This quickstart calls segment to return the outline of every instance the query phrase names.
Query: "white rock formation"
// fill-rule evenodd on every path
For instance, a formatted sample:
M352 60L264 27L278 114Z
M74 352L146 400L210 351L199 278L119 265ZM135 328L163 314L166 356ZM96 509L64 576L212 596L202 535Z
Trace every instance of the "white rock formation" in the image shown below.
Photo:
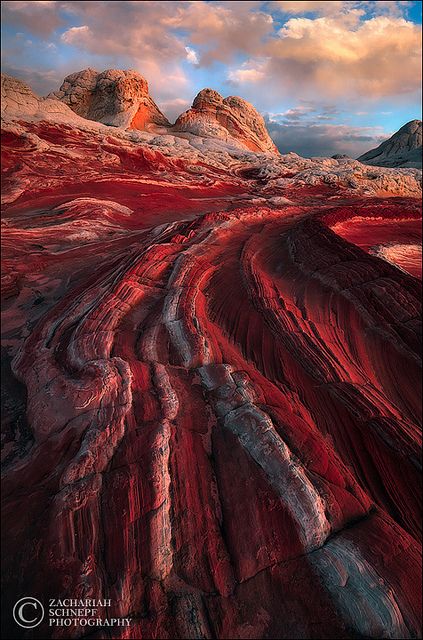
M41 98L34 93L30 87L20 80L6 74L1 74L1 115L3 120L16 120L21 119L26 120L30 119L39 120L52 120L56 122L82 125L85 120L75 114L67 105L52 97Z
M122 70L110 69L101 73L89 68L66 77L59 91L50 94L65 103L76 113L82 117L112 126L145 130L154 129L154 127L167 127L171 124L161 112L149 94L147 81L137 72L133 70Z
M366 164L379 166L394 167L422 167L422 120L412 120L399 129L394 135L376 148L369 151L359 157L358 160Z
M251 104L241 98L233 96L224 98L217 92L211 89L203 89L196 97L193 102L192 107L178 118L174 126L174 131L186 131L201 136L217 138L227 141L235 141L250 150L273 153L279 153L267 131L263 118Z

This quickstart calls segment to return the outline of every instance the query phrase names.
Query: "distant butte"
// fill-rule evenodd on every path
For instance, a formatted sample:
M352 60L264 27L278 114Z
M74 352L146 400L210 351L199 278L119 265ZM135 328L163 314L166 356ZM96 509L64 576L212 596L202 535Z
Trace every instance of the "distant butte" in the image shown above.
M388 139L381 143L378 147L367 152L357 159L362 162L370 165L392 167L407 167L422 168L422 120L413 120L407 123Z

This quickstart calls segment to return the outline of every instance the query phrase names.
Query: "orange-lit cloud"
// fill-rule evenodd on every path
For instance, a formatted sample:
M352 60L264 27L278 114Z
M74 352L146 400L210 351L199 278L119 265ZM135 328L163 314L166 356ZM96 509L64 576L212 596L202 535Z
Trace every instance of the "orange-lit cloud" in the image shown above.
M302 98L317 91L331 96L352 94L372 98L412 93L419 90L421 65L421 27L399 15L410 2L389 2L319 1L286 2L262 2L115 2L3 2L5 20L33 31L53 32L62 24L64 11L75 19L75 23L59 35L60 43L91 55L124 58L147 76L145 69L154 70L161 76L170 69L181 76L180 64L187 61L194 67L204 68L218 61L228 65L227 78L233 84L263 83L277 93L281 91L302 92ZM365 7L372 7L372 16L364 15ZM234 63L240 56L245 58L237 67ZM281 23L275 19L284 15Z
M379 16L361 22L357 14L351 13L345 16L289 19L279 31L278 36L266 44L267 64L261 67L261 73L285 91L301 92L302 97L313 95L316 91L328 96L351 95L375 98L419 92L421 79L421 27L402 18ZM230 80L237 79L240 84L249 81L248 70L245 66L229 71ZM254 60L250 68L254 71Z

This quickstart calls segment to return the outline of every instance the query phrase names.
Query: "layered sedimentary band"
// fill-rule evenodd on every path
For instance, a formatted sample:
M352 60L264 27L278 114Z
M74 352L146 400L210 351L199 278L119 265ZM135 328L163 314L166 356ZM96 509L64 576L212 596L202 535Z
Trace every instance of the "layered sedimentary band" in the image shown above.
M392 251L386 261L380 247L418 243L418 175L327 160L320 174L311 160L246 153L191 138L86 131L42 122L7 125L4 133L3 304L4 430L4 584L10 606L25 590L44 601L51 597L111 599L110 618L132 618L131 627L97 631L97 638L415 638L419 636L420 504L420 286L413 254L402 251L399 269ZM81 628L51 630L42 625L24 637L81 637Z

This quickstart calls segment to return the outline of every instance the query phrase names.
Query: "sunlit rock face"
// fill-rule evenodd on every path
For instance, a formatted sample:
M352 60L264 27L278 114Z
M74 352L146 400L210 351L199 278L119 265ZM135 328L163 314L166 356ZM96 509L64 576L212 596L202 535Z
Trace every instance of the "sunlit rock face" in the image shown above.
M41 119L52 120L56 122L64 122L76 124L84 124L84 120L75 115L71 109L65 104L61 102L54 97L42 98L36 95L28 85L14 77L1 73L1 117L7 120L23 118L29 119L33 118L37 120Z
M370 165L393 167L411 167L422 168L422 120L412 120L399 129L394 135L376 148L369 151L359 157L360 161Z
M110 69L100 73L92 69L88 69L72 74L66 77L59 90L51 95L67 104L76 113L83 117L109 125L145 130L157 126L169 126L170 124L149 95L147 81L136 71Z
M226 141L236 141L249 150L273 153L278 153L277 149L267 132L263 118L251 104L241 98L232 96L224 99L218 92L210 89L203 89L195 98L192 107L178 118L174 126L174 131L186 131L202 136L216 138Z
M41 598L111 598L110 618L132 617L131 630L96 631L97 638L418 638L420 631L420 375L421 281L417 276L413 251L391 251L387 247L419 244L421 179L419 170L370 167L349 159L312 159L248 151L237 143L187 132L162 134L108 127L73 114L59 123L37 104L30 114L5 115L3 126L2 336L3 406L3 576L7 618L15 601L25 593ZM44 624L23 637L81 637L78 627L53 630ZM5 637L16 637L16 627L8 618Z

